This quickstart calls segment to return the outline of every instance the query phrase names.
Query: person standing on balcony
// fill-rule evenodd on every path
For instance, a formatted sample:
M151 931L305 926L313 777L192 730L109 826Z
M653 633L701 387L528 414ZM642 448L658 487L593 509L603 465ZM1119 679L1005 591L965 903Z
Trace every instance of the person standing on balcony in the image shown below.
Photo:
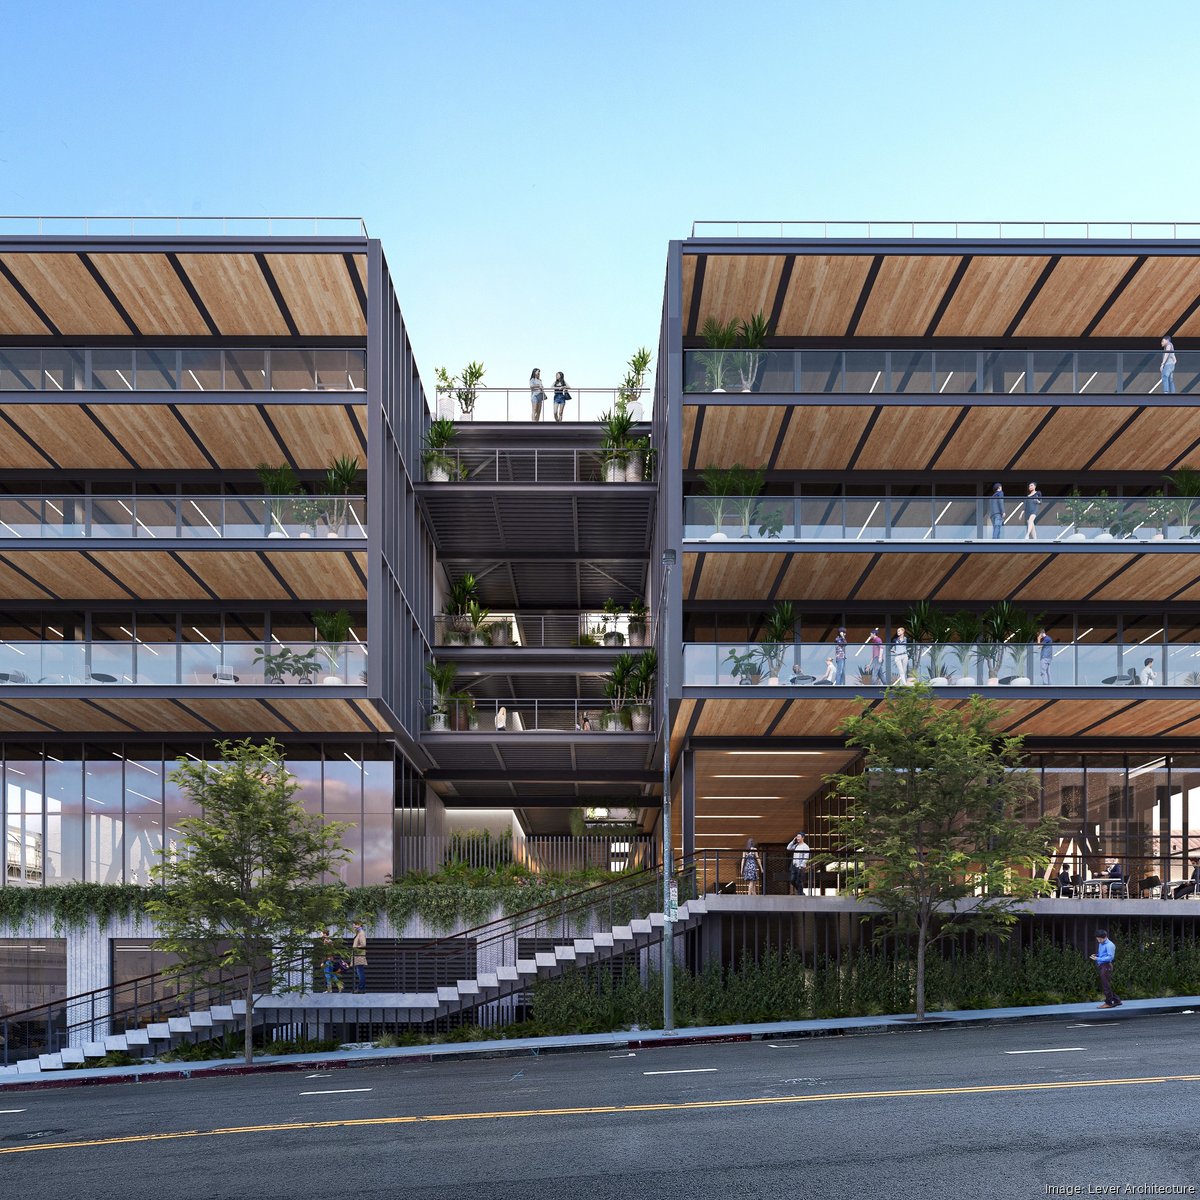
M907 674L909 663L908 640L904 626L898 626L895 634L892 639L891 652L895 678L892 682L904 685L908 684Z
M353 925L354 933L352 941L352 965L354 973L354 993L366 993L366 968L368 964L366 950L367 941L365 931L361 922L355 921Z
M871 645L871 665L870 670L872 683L879 686L884 685L883 656L883 641L879 634L879 627L874 627L865 644Z
M746 894L753 895L760 894L763 873L761 857L753 838L748 838L741 862L741 878L746 887Z
M789 881L796 895L805 895L808 864L811 856L811 851L806 841L805 834L800 831L787 845L787 849L792 852Z
M1039 654L1040 666L1040 681L1043 686L1051 686L1051 670L1053 658L1053 648L1054 644L1052 636L1044 628L1040 628L1036 640L1040 648Z
M1024 515L1026 519L1026 540L1037 540L1036 527L1036 522L1043 497L1035 482L1030 482L1024 502Z
M556 422L562 422L566 402L571 398L569 387L566 381L563 372L559 370L556 374L553 386L553 415Z
M847 640L845 627L839 627L835 641L834 657L835 673L835 685L845 685L845 672Z
M1155 685L1156 679L1156 673L1154 669L1154 661L1152 657L1147 657L1144 661L1143 667L1140 674L1140 682L1142 686L1150 687Z
M990 498L990 512L992 528L992 536L995 541L1002 538L1003 525L1005 516L1005 496L1001 482L996 482Z
M1098 1007L1107 1008L1119 1006L1122 1002L1115 993L1111 980L1116 951L1114 943L1108 938L1107 930L1096 931L1097 951L1090 957L1096 964L1102 989L1106 1001Z
M1160 343L1163 351L1160 369L1163 394L1176 393L1173 377L1177 360L1172 339L1168 334L1162 338Z
M545 398L545 392L540 373L540 369L533 368L529 382L531 405L531 421L540 422L542 413L542 409Z

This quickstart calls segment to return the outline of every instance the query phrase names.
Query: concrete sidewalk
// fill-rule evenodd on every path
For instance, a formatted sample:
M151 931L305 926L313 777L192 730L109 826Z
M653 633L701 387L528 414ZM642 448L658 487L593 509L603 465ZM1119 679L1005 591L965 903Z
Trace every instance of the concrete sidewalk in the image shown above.
M130 1066L42 1072L0 1078L0 1092L121 1083L139 1083L255 1073L344 1068L479 1058L517 1057L559 1053L654 1048L701 1043L855 1035L886 1032L933 1030L970 1025L1058 1019L1070 1017L1102 1021L1165 1013L1200 1013L1200 996L1125 1001L1118 1009L1100 1010L1092 1003L930 1013L923 1023L906 1014L684 1028L668 1034L660 1030L625 1030L606 1033L439 1044L387 1049L361 1048L318 1054L261 1057L248 1067L240 1059L182 1063L149 1063Z

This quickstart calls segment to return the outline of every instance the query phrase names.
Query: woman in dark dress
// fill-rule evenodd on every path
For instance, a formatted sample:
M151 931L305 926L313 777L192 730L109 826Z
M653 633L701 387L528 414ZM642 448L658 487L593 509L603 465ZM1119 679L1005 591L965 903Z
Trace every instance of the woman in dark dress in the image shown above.
M1042 494L1035 483L1031 482L1028 487L1028 491L1024 500L1024 515L1026 519L1026 540L1037 540L1036 527L1036 521L1042 500Z

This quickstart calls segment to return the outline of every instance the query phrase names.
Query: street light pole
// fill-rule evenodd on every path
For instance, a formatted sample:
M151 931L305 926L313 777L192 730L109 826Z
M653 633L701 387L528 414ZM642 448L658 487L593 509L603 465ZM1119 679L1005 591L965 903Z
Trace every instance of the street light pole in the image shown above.
M663 583L660 599L660 616L659 623L660 649L659 660L662 666L662 693L663 699L661 725L663 741L662 859L663 868L663 908L664 912L662 966L663 992L663 1032L672 1032L674 1027L673 1011L674 923L678 893L673 871L672 804L670 769L669 665L672 649L669 638L669 582L672 568L676 560L676 550L670 549L662 553Z

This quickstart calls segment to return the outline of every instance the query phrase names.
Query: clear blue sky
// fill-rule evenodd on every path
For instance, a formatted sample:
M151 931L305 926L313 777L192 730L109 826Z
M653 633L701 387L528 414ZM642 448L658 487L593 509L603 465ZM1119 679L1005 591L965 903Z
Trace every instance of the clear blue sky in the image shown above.
M6 48L0 121L0 211L8 213L355 214L384 242L424 378L431 383L434 367L482 359L489 383L523 385L531 366L565 370L576 387L613 383L636 345L656 347L667 239L687 235L693 219L1197 220L1200 177L1192 144L1198 19L1194 3L1001 2L838 3L688 0L336 2L61 0L0 0Z

